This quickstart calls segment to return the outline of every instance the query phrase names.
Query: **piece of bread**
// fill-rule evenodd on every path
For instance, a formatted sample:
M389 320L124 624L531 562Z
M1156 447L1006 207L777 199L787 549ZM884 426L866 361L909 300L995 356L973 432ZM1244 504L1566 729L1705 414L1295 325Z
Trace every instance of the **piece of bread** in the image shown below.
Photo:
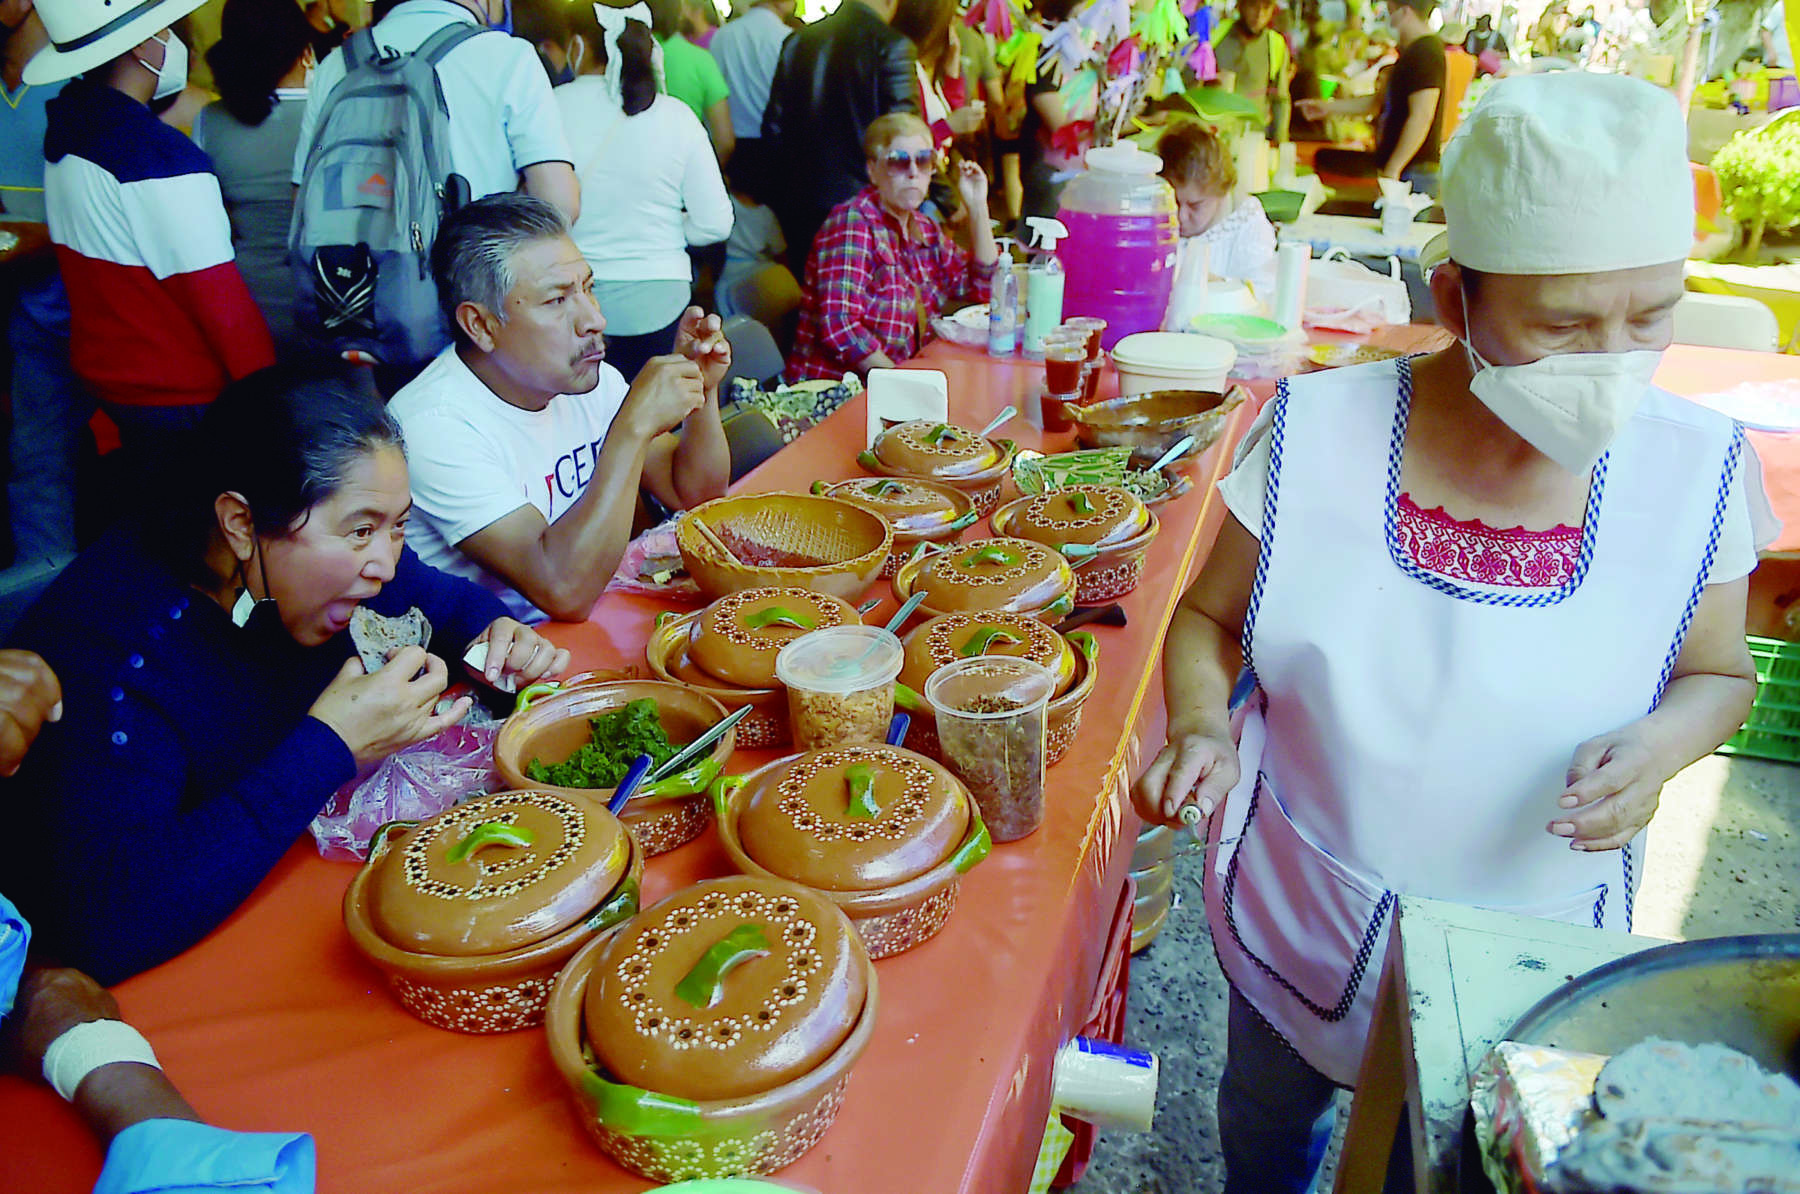
M360 604L352 613L349 624L349 634L367 673L372 674L383 666L394 651L409 645L428 646L431 636L431 626L423 612L415 606L399 617L385 617Z

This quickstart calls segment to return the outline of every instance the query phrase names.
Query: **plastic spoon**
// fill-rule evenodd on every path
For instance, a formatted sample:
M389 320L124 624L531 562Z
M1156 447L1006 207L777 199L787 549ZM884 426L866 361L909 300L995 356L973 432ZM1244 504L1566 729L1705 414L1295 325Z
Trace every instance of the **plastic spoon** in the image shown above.
M1191 434L1183 437L1173 445L1152 465L1146 471L1151 474L1158 473L1168 464L1189 450L1195 444L1195 437Z
M608 811L617 816L650 772L654 764L653 757L644 753L636 758L619 784L607 804Z
M1017 415L1018 411L1015 405L1009 404L988 424L977 433L979 437L985 438L1000 427Z
M897 634L900 628L919 606L923 601L926 595L924 591L912 593L888 622L885 627L888 632Z

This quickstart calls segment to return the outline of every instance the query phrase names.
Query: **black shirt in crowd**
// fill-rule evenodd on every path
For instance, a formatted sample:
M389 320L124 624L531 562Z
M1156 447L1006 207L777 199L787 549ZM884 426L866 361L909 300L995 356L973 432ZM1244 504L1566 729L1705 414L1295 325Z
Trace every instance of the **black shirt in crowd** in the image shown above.
M1397 61L1390 71L1378 124L1377 161L1388 161L1399 141L1409 113L1411 96L1420 91L1437 89L1438 99L1430 136L1407 166L1438 162L1443 116L1446 79L1445 47L1436 35L1427 34L1416 39L1402 50Z

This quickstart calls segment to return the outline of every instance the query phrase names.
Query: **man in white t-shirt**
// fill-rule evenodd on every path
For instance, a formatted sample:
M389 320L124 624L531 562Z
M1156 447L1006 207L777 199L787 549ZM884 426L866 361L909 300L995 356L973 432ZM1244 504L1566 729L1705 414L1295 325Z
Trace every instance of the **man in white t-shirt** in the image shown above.
M579 215L579 189L559 113L545 71L532 45L497 31L470 38L448 52L436 67L448 110L449 150L453 170L470 184L470 198L520 190L556 205L570 221ZM388 49L410 53L441 29L453 23L495 25L504 18L505 0L400 0L373 26L376 43ZM323 101L345 76L343 53L337 50L324 59L314 73L296 147L291 182L300 186Z
M716 318L691 307L682 320L674 354L652 358L630 384L604 360L604 319L592 295L592 273L554 206L527 196L506 193L469 204L444 222L432 251L433 276L456 339L389 403L406 436L414 506L408 542L425 562L490 587L522 621L583 620L611 578L632 532L640 485L669 508L683 509L723 494L729 479L729 453L718 411L718 387L730 363L730 350Z

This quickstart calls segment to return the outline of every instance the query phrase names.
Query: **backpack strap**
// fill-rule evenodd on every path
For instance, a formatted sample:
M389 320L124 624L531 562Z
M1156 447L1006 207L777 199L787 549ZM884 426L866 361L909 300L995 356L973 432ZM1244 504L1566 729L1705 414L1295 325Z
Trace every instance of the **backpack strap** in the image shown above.
M366 26L353 32L342 45L342 52L344 56L344 75L348 76L368 63L380 57L382 52L375 38L372 26Z
M469 38L488 32L500 32L480 25L457 21L438 30L419 45L413 54L434 67L452 50Z

